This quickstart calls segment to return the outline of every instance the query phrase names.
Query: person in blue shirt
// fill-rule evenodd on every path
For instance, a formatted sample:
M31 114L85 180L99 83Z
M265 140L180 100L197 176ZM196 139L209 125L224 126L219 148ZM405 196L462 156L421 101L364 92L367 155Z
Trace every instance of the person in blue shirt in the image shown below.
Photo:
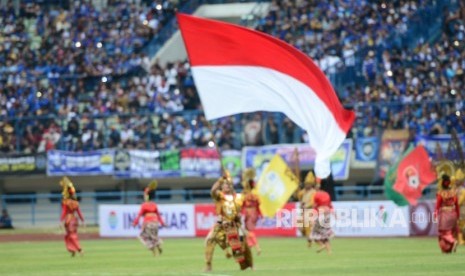
M0 218L0 229L13 229L12 222L12 220L8 213L6 209L3 209L2 212L2 216Z

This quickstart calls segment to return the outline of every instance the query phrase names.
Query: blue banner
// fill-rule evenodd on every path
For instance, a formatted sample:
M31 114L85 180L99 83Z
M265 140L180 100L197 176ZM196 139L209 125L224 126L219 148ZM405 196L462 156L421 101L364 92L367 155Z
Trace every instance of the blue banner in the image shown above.
M378 156L380 144L380 139L377 137L360 137L362 138L357 138L355 142L356 160L364 162L367 162L376 161Z
M47 153L47 175L52 176L75 175L112 175L114 172L114 150L110 149L105 149L96 151L79 153L62 151L52 150Z
M458 156L447 156L447 150L450 142L452 138L450 134L443 134L439 135L434 135L430 136L422 135L417 135L415 138L415 143L423 145L425 147L429 154L433 159L437 159L436 150L437 146L441 147L442 152L446 158L456 159ZM462 147L462 151L464 150L465 142L465 134L458 134L458 138L460 142ZM452 154L453 155L457 154L454 151Z
M165 151L133 150L118 150L115 154L115 177L122 178L156 178L177 177L181 176L179 165L179 150Z
M313 167L316 155L314 150L310 146L309 144L285 144L283 145L272 145L257 147L244 147L242 153L242 163L243 169L250 167L254 167L257 172L257 178L261 174L275 154L279 154L291 168L294 161L294 153L297 148L299 156L299 165L302 170L307 170ZM349 178L350 156L352 145L352 139L346 139L335 154L331 158L331 171L335 180L345 180Z

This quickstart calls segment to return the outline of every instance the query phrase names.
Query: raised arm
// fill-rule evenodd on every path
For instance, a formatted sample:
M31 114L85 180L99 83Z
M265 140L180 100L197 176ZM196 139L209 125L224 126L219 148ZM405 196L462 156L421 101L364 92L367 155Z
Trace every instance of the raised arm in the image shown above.
M211 189L211 197L213 198L217 198L218 193L220 189L222 181L222 178L221 178L217 180L213 185Z

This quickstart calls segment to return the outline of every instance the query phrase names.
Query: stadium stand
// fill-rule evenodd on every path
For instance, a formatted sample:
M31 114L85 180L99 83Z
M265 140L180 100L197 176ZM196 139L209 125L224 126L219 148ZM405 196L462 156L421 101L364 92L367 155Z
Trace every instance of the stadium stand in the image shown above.
M41 153L56 149L79 152L105 148L144 149L161 150L194 146L205 147L214 135L221 149L239 149L245 146L307 142L306 134L287 118L280 114L262 112L233 116L212 122L210 127L204 116L187 61L181 60L163 65L151 60L153 41L160 44L174 31L174 11L188 5L191 10L203 3L216 1L108 1L105 10L87 1L42 1L25 1L17 8L11 0L0 8L0 152L5 155L16 153L28 154ZM464 101L463 95L465 60L465 4L461 1L407 1L403 0L387 1L324 1L274 0L268 14L252 23L256 29L287 41L313 58L332 81L344 105L357 111L357 120L349 136L354 139L380 135L385 129L408 129L417 134L447 134L454 128L460 133L465 132ZM47 206L56 194L46 198L26 197L30 202L13 202L12 216L19 221L36 220L27 214L32 205L42 209L32 212L48 216L37 221L54 221L58 206ZM83 200L84 212L94 220L97 195L89 194ZM191 191L184 191L175 198L179 201L203 197ZM367 189L363 186L361 194L338 189L341 194L367 199ZM119 195L108 202L121 202Z

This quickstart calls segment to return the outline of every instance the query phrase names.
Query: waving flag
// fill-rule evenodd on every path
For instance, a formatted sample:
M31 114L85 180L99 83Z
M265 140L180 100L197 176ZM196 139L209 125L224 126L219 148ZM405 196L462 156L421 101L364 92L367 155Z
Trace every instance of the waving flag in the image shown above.
M386 197L394 202L396 205L401 206L405 206L409 205L409 203L405 197L401 194L394 190L393 186L395 184L398 172L398 168L399 164L414 148L415 147L411 146L405 151L407 152L403 153L399 160L398 160L393 164L391 165L386 173L384 180L384 189Z
M330 174L329 158L335 153L344 140L355 118L354 112L345 110L340 103L330 83L323 73L308 56L284 42L265 34L231 24L199 18L178 13L177 18L190 61L193 75L203 106L206 118L210 120L239 113L261 111L282 112L303 129L307 131L311 146L316 152L315 172L318 177L325 178Z
M298 179L287 165L280 155L276 154L272 159L261 175L256 188L254 191L260 198L260 210L264 216L272 218L286 203L297 188L298 186Z
M399 163L397 171L397 177L393 189L400 194L404 196L407 201L412 205L416 205L418 200L422 195L423 189L437 179L436 173L433 169L426 150L421 144L405 156Z

